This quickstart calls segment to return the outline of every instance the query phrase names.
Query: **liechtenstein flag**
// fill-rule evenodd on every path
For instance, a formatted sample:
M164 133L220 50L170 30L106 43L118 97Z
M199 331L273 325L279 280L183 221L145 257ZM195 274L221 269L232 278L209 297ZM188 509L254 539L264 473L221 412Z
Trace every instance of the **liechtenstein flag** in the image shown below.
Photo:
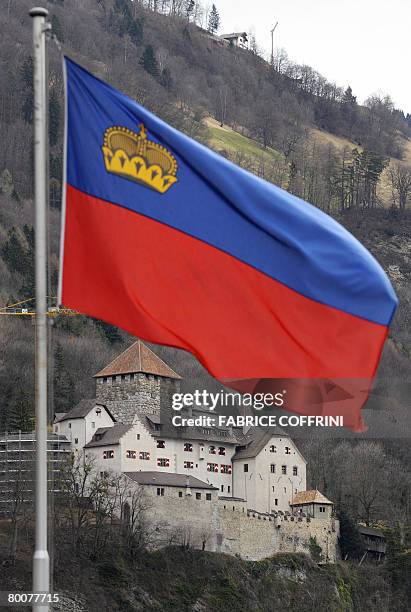
M142 339L191 351L219 381L254 381L264 379L373 379L398 300L386 275L371 254L337 222L313 206L243 170L170 126L66 57L67 97L66 126L66 172L60 274L60 303L120 327ZM347 425L354 427L358 425L358 413L351 415ZM294 405L289 410L303 411Z

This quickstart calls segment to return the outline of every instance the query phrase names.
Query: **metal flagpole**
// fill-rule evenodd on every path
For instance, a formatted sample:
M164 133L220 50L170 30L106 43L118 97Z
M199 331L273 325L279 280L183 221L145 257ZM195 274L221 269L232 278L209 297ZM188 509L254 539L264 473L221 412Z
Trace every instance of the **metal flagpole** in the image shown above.
M33 20L34 74L34 142L35 202L35 257L36 309L35 374L36 456L35 519L35 549L33 559L33 593L49 592L49 561L47 531L48 524L47 485L47 372L47 265L47 120L46 112L47 106L46 51L46 32L49 28L45 21L49 11L39 6L30 10L30 15ZM49 612L48 603L33 604L34 611Z

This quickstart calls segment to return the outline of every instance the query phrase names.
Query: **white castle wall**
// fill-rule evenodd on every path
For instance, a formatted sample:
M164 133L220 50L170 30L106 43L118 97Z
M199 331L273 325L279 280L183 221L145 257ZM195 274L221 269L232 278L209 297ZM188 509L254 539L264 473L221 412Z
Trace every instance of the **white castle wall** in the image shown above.
M114 424L111 417L107 412L104 407L96 405L85 417L81 418L70 419L58 422L54 424L53 429L54 433L65 436L71 443L71 448L73 452L82 452L84 445L88 443L99 428L112 427Z
M268 513L281 510L284 512L289 510L292 499L296 492L306 490L306 463L293 441L289 438L273 437L256 457L238 460L234 461L233 490L233 496L247 499L249 508ZM275 472L271 472L271 465L275 465ZM286 469L286 474L281 473L284 465ZM244 465L248 465L248 471L244 472ZM293 474L296 467L297 475Z

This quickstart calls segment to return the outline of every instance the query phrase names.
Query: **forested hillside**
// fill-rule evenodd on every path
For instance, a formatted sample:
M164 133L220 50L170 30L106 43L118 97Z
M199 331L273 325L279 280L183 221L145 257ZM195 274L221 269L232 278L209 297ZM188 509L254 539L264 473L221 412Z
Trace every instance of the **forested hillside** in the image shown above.
M250 51L230 47L208 31L209 15L201 2L177 0L55 0L45 3L50 12L54 38L49 41L50 231L50 296L56 293L62 161L63 87L60 49L90 70L114 85L184 132L210 146L242 166L296 194L333 215L363 240L388 271L402 300L380 374L381 385L397 377L401 383L392 390L399 405L403 405L403 386L410 372L411 339L410 332L411 219L408 210L411 195L410 142L411 117L396 109L389 97L370 96L363 107L358 104L354 92L327 81L311 67L294 64L282 49L276 53L273 67L260 56L254 40ZM30 0L9 0L0 17L0 132L0 306L33 297L32 122L32 80ZM128 342L126 335L112 327L81 316L59 318L54 321L52 349L55 365L53 383L55 401L49 411L62 410L93 393L92 375ZM0 364L0 427L9 429L26 428L32 423L33 397L33 327L29 318L0 316ZM212 384L206 374L189 355L169 349L159 349L188 380L187 385Z
M63 99L62 51L178 128L243 167L305 199L335 217L364 243L387 270L401 301L389 335L378 376L377 389L370 402L369 438L335 431L346 440L328 439L315 432L297 442L308 461L308 486L318 488L335 502L335 510L350 523L360 521L385 527L391 538L388 563L381 567L340 565L319 567L301 556L286 555L257 564L217 555L177 549L130 555L130 542L113 531L103 552L72 551L66 534L58 529L56 512L55 585L66 596L67 610L75 598L79 609L216 611L241 610L407 610L406 575L408 564L410 496L409 487L409 401L411 385L411 117L395 107L390 97L371 96L360 106L352 89L329 82L311 67L292 63L283 49L276 52L272 66L260 55L254 39L249 51L231 47L212 34L218 24L203 1L194 0L55 0L43 3L49 10L54 36L49 41L49 188L50 296L56 296L62 172ZM34 297L33 162L33 107L30 0L3 0L0 26L0 430L30 430L33 425L34 393L34 327L30 317L1 315L1 307ZM53 318L50 345L50 418L55 411L67 411L83 398L94 397L94 374L132 341L125 333L104 323L79 315ZM183 376L183 389L221 388L188 353L158 346L155 351ZM27 528L14 568L4 565L5 588L28 589L28 571L32 548L31 533ZM8 559L8 527L0 524L0 557ZM91 520L88 536L93 537L95 525Z

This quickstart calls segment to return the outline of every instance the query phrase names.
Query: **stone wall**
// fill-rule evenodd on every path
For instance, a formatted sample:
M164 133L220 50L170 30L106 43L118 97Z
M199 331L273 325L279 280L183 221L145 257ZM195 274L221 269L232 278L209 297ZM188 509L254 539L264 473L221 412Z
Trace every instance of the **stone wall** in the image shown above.
M160 410L160 381L159 377L140 373L133 375L119 375L107 378L105 383L103 378L97 378L96 389L96 400L106 405L118 422L129 424L133 422L136 413L143 414L159 414Z
M173 544L190 546L194 548L216 551L216 534L218 526L218 513L217 490L212 490L191 488L187 496L187 488L152 486L144 486L145 502L147 509L147 519L155 534L155 539L152 543L154 548ZM157 496L157 488L164 488L164 496ZM197 494L202 497L197 500ZM183 497L178 497L181 492ZM206 498L211 495L211 500Z
M107 406L107 407L119 423L132 424L136 414L159 414L162 407L171 406L171 395L179 390L179 381L143 373L136 373L96 379L96 400Z
M318 544L321 548L324 561L335 562L337 558L339 529L339 524L337 520L311 519L304 517L298 518L285 515L276 517L252 512L242 513L225 510L219 508L219 517L220 541L217 551L240 556L245 559L252 560L258 560L280 552L298 552L309 553L309 540L315 537Z
M164 487L164 496L157 496L155 487L148 486L144 487L150 501L149 520L157 530L158 537L155 545L184 544L197 548L239 556L247 560L260 560L281 552L298 552L309 553L309 542L311 537L315 537L322 551L324 561L335 562L338 555L339 522L334 519L326 520L280 514L276 516L257 513L246 509L246 502L239 500L217 499L217 491L211 491L212 499L206 501L206 495L209 491L191 489L191 495L187 496L185 490L172 487ZM200 493L201 499L196 499L196 493Z

